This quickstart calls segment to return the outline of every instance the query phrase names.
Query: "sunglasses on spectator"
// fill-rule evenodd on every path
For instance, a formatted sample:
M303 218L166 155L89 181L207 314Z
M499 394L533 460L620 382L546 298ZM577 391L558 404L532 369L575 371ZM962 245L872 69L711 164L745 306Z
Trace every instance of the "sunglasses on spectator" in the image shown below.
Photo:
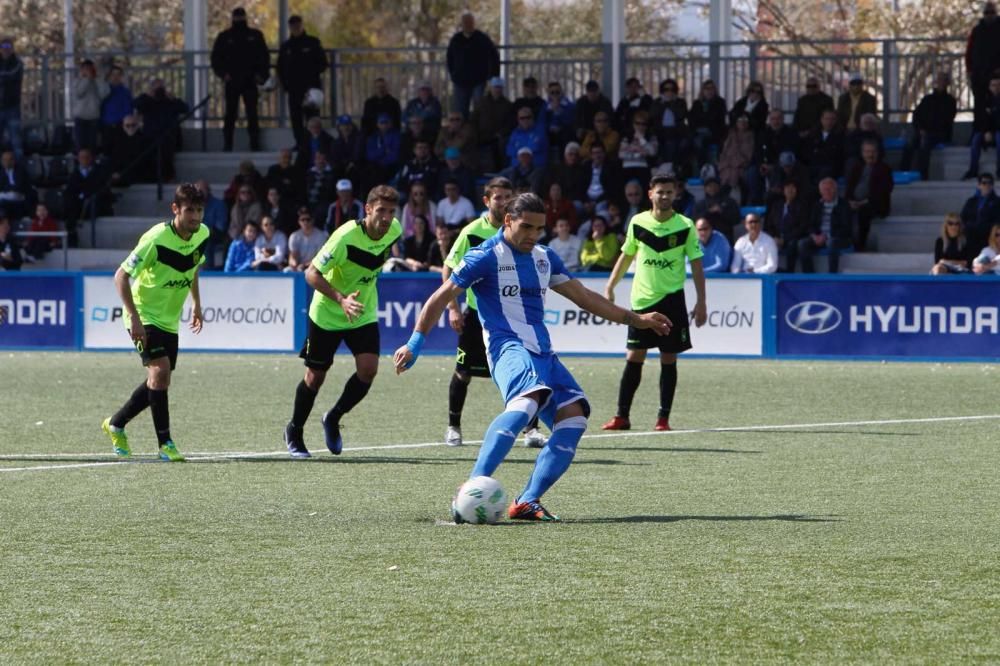
M948 226L959 226L960 224L960 222L954 221L950 221L946 222L947 227Z
M746 220L747 224L761 224L761 220L756 218L752 219Z
M637 120L632 122L634 123L633 124L637 126L646 126L649 124L645 121L641 121Z
M666 87L661 89L661 92L674 92L674 93L678 92L678 89L674 87Z
M529 115L525 115L523 116L518 116L518 120L532 120L533 118L533 116Z
M311 222L313 218L309 216L302 216L298 218L299 223L300 222Z
M996 11L992 10L985 10L983 13L984 16L994 16L996 15Z
M807 83L806 86L807 89L815 89L819 87L818 84L812 83Z

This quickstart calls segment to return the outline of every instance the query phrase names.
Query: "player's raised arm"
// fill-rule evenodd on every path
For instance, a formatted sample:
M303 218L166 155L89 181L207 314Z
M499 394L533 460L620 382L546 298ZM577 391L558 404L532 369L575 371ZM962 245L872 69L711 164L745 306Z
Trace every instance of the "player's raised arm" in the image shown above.
M642 329L653 329L657 334L664 335L669 333L672 323L667 317L659 313L654 312L641 315L616 305L608 299L587 288L579 280L573 279L557 285L551 285L552 289L582 308L605 319Z
M464 288L449 280L436 290L424 304L418 317L416 325L409 341L394 352L394 364L396 373L400 374L411 367L419 356L426 335L438 320L449 302L457 298Z

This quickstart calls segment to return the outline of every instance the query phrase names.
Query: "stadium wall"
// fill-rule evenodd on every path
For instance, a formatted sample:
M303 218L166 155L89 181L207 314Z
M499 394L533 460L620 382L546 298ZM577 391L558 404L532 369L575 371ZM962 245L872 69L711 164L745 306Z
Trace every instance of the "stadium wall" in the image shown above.
M951 277L792 275L714 276L708 280L709 319L706 327L691 330L695 349L691 357L968 361L1000 362L1000 277L955 276ZM30 273L0 273L0 350L129 350L130 346L110 273ZM200 278L206 327L200 335L192 335L182 323L181 347L187 350L222 352L295 352L304 336L310 290L301 275L252 274L235 276L207 273ZM552 291L547 298L545 319L560 354L622 356L624 336L621 326L585 312ZM437 274L384 274L379 282L382 352L389 353L407 340L423 302L440 284ZM443 315L427 339L426 353L454 354L455 337ZM589 287L602 292L607 275L581 274L580 279ZM616 289L616 302L627 303L631 283L628 277ZM694 304L694 290L689 280L686 288L689 307ZM190 308L184 309L181 322L190 320Z

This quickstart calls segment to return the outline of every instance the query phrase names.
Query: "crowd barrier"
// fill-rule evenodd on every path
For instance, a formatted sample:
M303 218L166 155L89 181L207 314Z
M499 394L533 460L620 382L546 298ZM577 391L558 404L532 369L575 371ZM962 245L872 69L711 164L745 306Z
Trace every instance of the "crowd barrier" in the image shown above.
M708 321L705 327L692 330L693 356L829 359L947 360L1000 361L1000 277L955 276L951 277L788 275L765 276L719 276L708 279ZM45 350L127 350L131 346L122 322L122 310L110 273L0 273L0 349ZM304 337L310 290L301 275L263 275L229 276L207 273L200 278L205 328L196 336L183 325L190 320L190 300L183 313L180 343L183 349L228 352L296 352ZM562 354L623 355L625 336L623 326L589 314L550 290L544 315L556 349ZM437 274L385 274L379 279L381 350L388 354L408 339L423 302L441 283ZM443 315L426 339L426 353L452 354L457 340ZM583 274L579 278L590 288L602 293L607 275ZM616 290L616 302L627 304L631 278L626 277ZM686 288L689 307L694 305L694 287L689 280Z

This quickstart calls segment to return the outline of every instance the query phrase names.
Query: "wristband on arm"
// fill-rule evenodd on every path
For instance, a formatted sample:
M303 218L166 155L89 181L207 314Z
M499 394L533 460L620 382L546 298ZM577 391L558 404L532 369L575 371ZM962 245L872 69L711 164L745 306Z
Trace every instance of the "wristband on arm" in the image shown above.
M407 349L411 352L412 358L404 367L408 369L413 366L420 354L425 341L425 335L415 330L406 344Z

